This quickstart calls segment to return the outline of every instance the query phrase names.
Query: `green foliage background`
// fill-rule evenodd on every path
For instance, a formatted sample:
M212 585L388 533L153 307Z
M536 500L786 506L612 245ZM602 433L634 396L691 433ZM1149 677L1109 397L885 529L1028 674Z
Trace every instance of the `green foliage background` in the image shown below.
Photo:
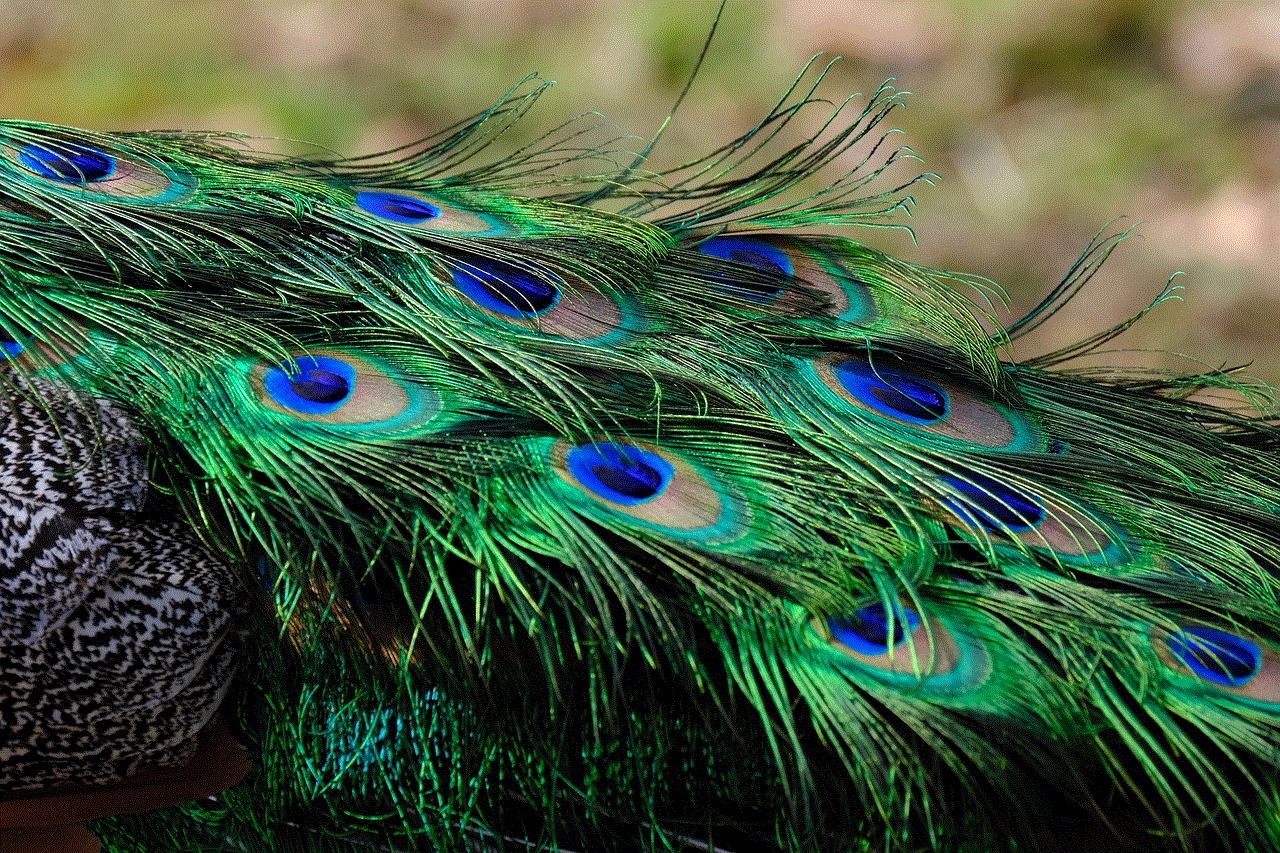
M1253 362L1253 374L1280 384L1280 4L1272 2L1143 2L1136 0L1054 0L1050 2L749 2L731 2L709 58L654 163L663 166L746 130L816 52L843 55L821 91L831 99L873 90L887 77L912 94L892 122L940 182L916 192L915 245L905 232L870 230L857 237L920 262L984 275L1007 287L1016 306L1027 306L1062 274L1091 236L1113 219L1139 227L1086 292L1019 353L1028 354L1084 336L1142 308L1173 272L1184 271L1185 302L1168 304L1118 343L1125 348L1178 351L1210 365ZM486 106L530 71L559 81L523 131L529 137L585 110L599 110L627 133L649 137L668 111L694 62L717 5L712 2L431 2L427 0L299 0L295 2L0 2L0 114L105 129L214 129L313 143L347 154L368 153L425 135ZM1169 353L1133 352L1106 356L1109 361L1188 368L1194 365Z

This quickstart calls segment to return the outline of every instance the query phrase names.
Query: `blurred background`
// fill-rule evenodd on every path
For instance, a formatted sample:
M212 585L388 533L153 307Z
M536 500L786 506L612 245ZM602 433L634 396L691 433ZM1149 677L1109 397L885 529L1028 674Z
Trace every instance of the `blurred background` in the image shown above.
M1138 227L1084 293L1016 354L1027 355L1083 337L1141 310L1179 270L1184 302L1168 303L1120 340L1111 361L1181 368L1252 362L1250 373L1280 385L1280 3L1051 0L1047 2L829 2L736 0L730 4L702 72L652 163L659 167L708 150L752 126L816 52L844 56L819 91L831 100L873 91L887 78L912 95L888 122L941 180L916 189L915 242L900 230L855 229L852 236L917 262L986 276L1007 288L1015 310L1032 304L1063 275L1092 236L1113 220ZM423 136L485 108L530 71L558 82L511 141L530 138L586 110L599 110L623 131L646 139L656 130L685 81L716 11L715 2L429 2L425 0L301 0L297 2L0 2L0 114L106 130L172 128L221 130L313 143L344 154L370 153Z

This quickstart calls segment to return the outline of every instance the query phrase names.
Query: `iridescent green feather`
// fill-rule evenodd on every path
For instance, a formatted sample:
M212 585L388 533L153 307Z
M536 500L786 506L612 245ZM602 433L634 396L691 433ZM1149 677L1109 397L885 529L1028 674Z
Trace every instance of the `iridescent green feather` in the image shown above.
M631 168L563 180L554 169L613 156L581 145L572 126L507 160L483 163L486 142L523 113L539 90L517 91L475 119L385 159L278 159L245 151L243 140L190 134L102 134L21 122L0 122L0 321L12 394L33 374L121 403L146 430L157 486L204 539L268 588L230 708L260 767L245 786L153 821L120 819L103 828L113 849L496 849L678 849L711 840L727 849L1025 850L1108 823L1168 849L1272 840L1279 719L1280 428L1269 416L1229 413L1189 399L1198 388L1249 389L1229 376L1098 376L1064 370L1054 358L1007 363L1003 347L1084 284L1114 243L1092 244L1050 302L996 335L956 284L986 300L992 289L803 228L864 223L907 203L901 188L859 199L883 167L871 159L797 201L795 189L868 139L895 101L884 89L851 121L840 105L811 139L773 151L790 120L811 107L820 74L801 78L757 128L707 157L657 175ZM1045 823L1068 800L1081 808Z

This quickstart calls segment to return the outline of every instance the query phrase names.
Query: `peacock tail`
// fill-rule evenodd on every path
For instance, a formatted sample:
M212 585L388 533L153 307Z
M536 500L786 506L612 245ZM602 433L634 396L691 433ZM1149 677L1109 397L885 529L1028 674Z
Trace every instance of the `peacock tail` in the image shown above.
M897 260L843 235L910 205L910 184L879 191L872 183L899 157L879 128L898 98L886 86L861 110L817 105L822 70L805 74L756 127L709 155L660 173L567 127L496 161L486 147L528 109L545 85L529 80L488 110L413 147L365 158L263 156L235 137L188 133L105 134L21 121L0 121L0 333L7 406L23 413L4 434L7 452L54 470L19 495L44 507L44 488L95 463L23 432L63 434L110 457L113 418L125 418L137 498L57 515L101 514L106 529L157 533L201 579L232 573L257 607L186 646L236 648L239 671L222 707L258 765L246 782L213 799L97 825L111 851L609 850L950 851L1095 849L1267 850L1279 845L1277 755L1280 744L1280 432L1265 389L1226 371L1187 375L1084 370L1069 363L1124 330L1105 330L1066 350L1015 363L1007 349L1084 285L1124 235L1097 238L1046 302L1005 329L993 324L994 285ZM829 116L803 144L782 143L784 127L820 108ZM1210 406L1202 391L1241 394L1261 410ZM10 574L40 567L13 545Z

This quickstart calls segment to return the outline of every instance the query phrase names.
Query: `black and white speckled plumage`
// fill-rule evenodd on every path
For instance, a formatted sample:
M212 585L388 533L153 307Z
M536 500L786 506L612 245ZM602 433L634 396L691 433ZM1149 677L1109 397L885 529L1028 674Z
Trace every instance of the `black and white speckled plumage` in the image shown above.
M237 575L201 545L189 530L172 518L147 512L148 471L145 443L127 413L108 401L73 395L53 383L33 379L27 391L9 393L0 406L0 659L0 791L114 782L148 767L176 765L190 758L198 734L218 708L234 668L234 623L246 604L246 593Z

